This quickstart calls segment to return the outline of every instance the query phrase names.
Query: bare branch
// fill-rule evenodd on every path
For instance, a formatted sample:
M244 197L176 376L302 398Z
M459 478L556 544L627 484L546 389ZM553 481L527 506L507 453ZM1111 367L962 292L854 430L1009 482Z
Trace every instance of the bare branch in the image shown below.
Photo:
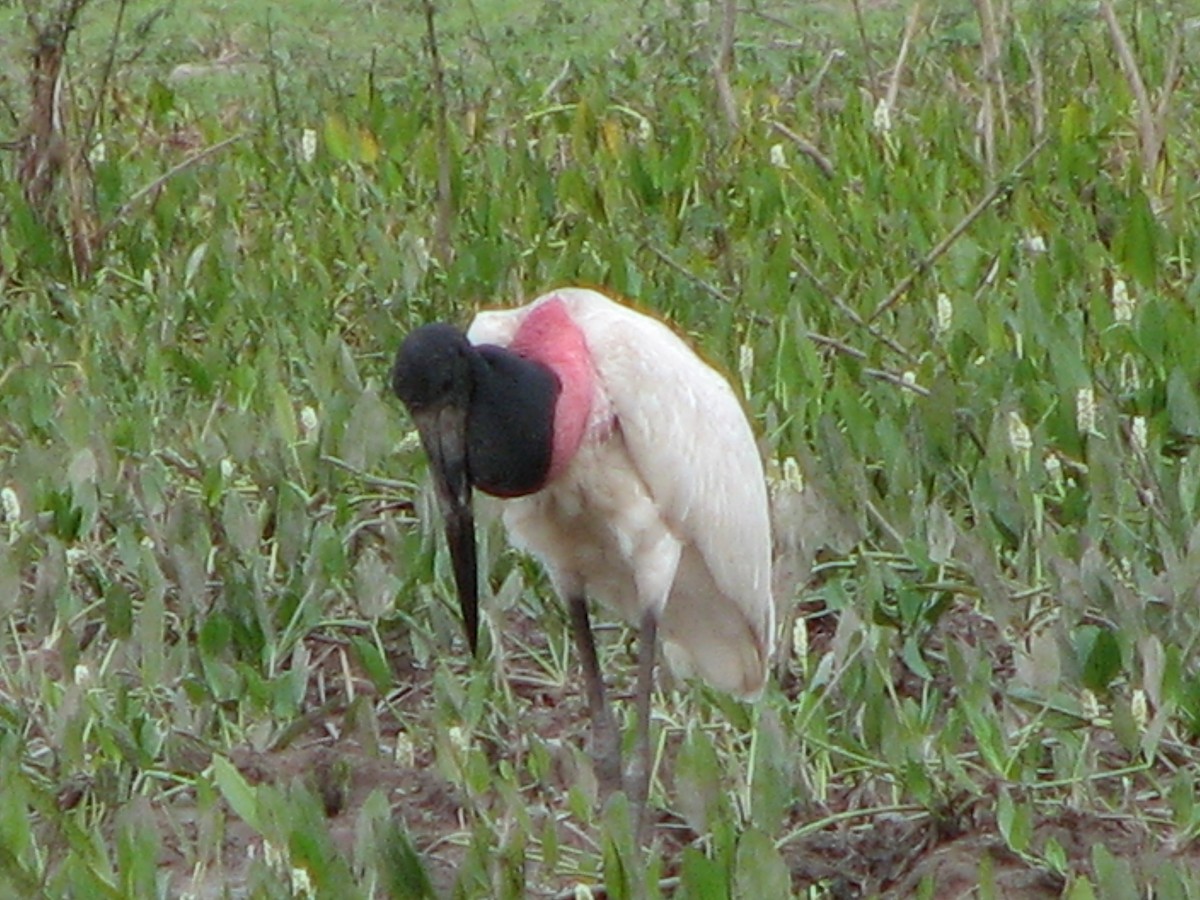
M730 73L734 60L734 43L737 7L736 0L724 0L722 17L717 50L714 58L713 67L714 78L718 94L727 123L732 131L737 132L739 125L739 118L737 106L730 81Z
M1045 80L1041 57L1030 45L1029 41L1019 34L1018 37L1030 68L1032 79L1032 106L1033 132L1035 136L1040 136L1045 132L1047 118L1045 94Z
M641 245L670 268L689 280L715 299L724 304L734 304L734 299L714 285L702 279L648 241L643 241ZM858 361L865 361L869 358L865 352L839 339L814 331L806 331L805 336L812 341ZM863 375L894 384L921 396L929 396L929 391L908 377L884 369L864 368ZM842 304L843 308L860 324L907 359L911 359L911 355L901 347L878 333ZM758 313L751 313L750 318L755 324L765 327L775 327L779 318ZM835 304L842 302L836 299Z
M436 205L433 244L433 255L443 267L452 260L451 225L453 214L453 202L451 194L451 166L447 119L448 105L443 67L441 61L435 26L435 9L433 0L424 0L423 4L427 30L427 44L429 53L435 104L435 118L434 125L437 148L437 172Z
M996 171L995 122L993 75L996 63L995 49L996 45L991 8L989 0L976 0L975 6L980 23L981 33L980 49L981 57L982 101L978 119L978 133L988 177L994 179Z
M850 307L844 298L849 293L850 287L845 288L841 295L833 293L798 253L792 253L792 262L809 280L813 282L838 310L857 327L862 328L874 339L882 343L907 362L913 362L915 358L911 352L873 325L864 321L857 311Z
M86 153L92 146L93 138L98 121L101 107L115 66L116 54L127 8L128 0L120 0L112 30L109 46L96 95L88 115L82 138L80 151Z
M846 52L838 48L833 48L826 56L817 72L805 87L805 92L815 94L819 91L824 79L834 62L845 58Z
M897 101L900 82L902 77L909 48L920 21L920 13L921 5L919 1L913 4L910 10L901 44L889 83L884 102L889 113L894 109Z
M836 175L833 163L811 143L794 131L782 123L776 120L770 120L769 124L774 131L787 138L806 156L816 164L818 168L825 177L831 179Z
M909 274L902 279L876 307L865 322L872 323L896 304L911 287L918 277L927 271L953 244L997 199L1011 190L1012 182L1049 142L1049 134L1042 136L1033 147L1016 165L1006 178L997 182L948 234L923 257Z
M101 227L93 238L94 246L101 246L113 229L123 222L137 205L145 199L156 195L168 181L185 171L194 167L232 144L243 139L246 134L237 134L203 149L188 157L140 189L126 200L110 220Z
M1158 160L1162 136L1155 120L1154 109L1152 105L1137 63L1110 1L1103 0L1100 7L1102 15L1108 27L1121 68L1130 89L1134 96L1137 108L1139 138L1143 175L1150 180Z
M864 19L861 6L861 0L852 0L856 23L863 50L864 58L866 59L870 85L872 93L875 92L878 69L871 52L870 42L867 37Z

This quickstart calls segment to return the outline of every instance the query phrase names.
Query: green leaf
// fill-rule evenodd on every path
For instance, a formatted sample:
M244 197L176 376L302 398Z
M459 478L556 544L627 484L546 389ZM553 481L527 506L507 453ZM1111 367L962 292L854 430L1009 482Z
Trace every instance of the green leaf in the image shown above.
M351 647L355 657L375 686L382 694L386 694L393 687L393 678L391 668L386 658L376 644L359 635L351 635L350 640Z
M687 900L728 900L730 893L730 875L720 861L708 857L700 850L692 846L684 848L680 875L682 895Z
M1010 849L1017 853L1023 853L1028 849L1033 830L1032 813L1029 803L1014 801L1009 791L1001 789L997 798L997 826Z
M1149 287L1154 285L1157 279L1158 241L1159 227L1149 200L1143 192L1135 189L1123 222L1114 242L1116 255L1124 264L1126 271L1143 285Z
M154 78L147 89L147 108L158 121L164 120L169 114L175 110L175 92L160 79Z
M743 900L762 900L766 898L783 898L790 895L791 880L789 867L768 835L757 829L750 829L742 835L737 847L734 896Z
M286 446L294 445L298 439L298 428L292 398L283 384L277 381L272 385L271 394L276 429L280 438Z
M1084 686L1097 694L1107 691L1113 680L1120 672L1122 664L1119 643L1111 630L1094 626L1086 626L1080 630L1085 634L1081 646L1085 648L1081 677ZM1091 637L1085 637L1089 632Z
M1129 861L1115 856L1104 844L1098 843L1092 846L1092 862L1097 881L1101 891L1100 897L1115 900L1141 896Z
M710 830L714 822L721 817L723 810L723 799L721 766L709 735L705 730L697 728L689 731L679 751L676 761L676 776L678 800L682 814L694 830L700 833Z
M1172 429L1182 435L1193 437L1200 437L1200 400L1190 377L1186 370L1181 366L1177 366L1172 369L1167 385L1167 409Z
M625 792L617 792L606 802L603 812L604 834L603 854L604 880L607 895L615 900L628 900L634 896L634 881L640 868L633 828L633 814Z
M350 161L353 155L353 140L345 121L341 116L334 114L326 115L324 123L324 143L332 158L339 162L345 163Z
M390 900L433 900L436 896L431 879L423 861L414 846L409 835L395 818L377 825L376 840L376 851L381 872L381 879Z
M132 596L127 588L116 582L108 584L104 591L104 612L105 624L112 636L117 639L122 640L128 639L131 635L133 630L133 607Z
M248 783L237 768L224 756L214 755L212 761L213 778L219 791L236 815L262 835L262 824L260 820L257 789Z
M751 776L751 820L766 833L774 833L783 821L793 799L790 764L793 754L789 752L786 734L775 710L764 705L760 708L753 736L753 770Z

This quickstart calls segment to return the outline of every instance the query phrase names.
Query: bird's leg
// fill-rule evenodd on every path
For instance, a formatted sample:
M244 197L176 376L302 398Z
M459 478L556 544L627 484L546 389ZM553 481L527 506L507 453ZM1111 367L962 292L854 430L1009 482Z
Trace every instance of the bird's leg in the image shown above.
M657 619L654 610L648 610L643 613L640 625L638 656L638 674L635 703L637 718L637 728L631 780L630 800L635 811L637 832L640 836L646 824L646 812L652 768L650 730L651 699L656 652Z
M602 797L621 789L620 737L614 717L606 699L604 685L588 613L586 597L581 593L570 595L567 602L571 628L583 668L585 688L591 721L592 745L596 774Z

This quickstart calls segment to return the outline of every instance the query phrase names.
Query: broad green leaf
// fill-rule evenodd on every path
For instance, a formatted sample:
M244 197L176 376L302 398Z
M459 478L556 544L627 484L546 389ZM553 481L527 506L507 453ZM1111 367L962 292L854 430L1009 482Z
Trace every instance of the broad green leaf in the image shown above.
M397 820L388 815L375 822L373 848L378 861L381 879L389 898L393 900L435 900L436 896L428 871L409 834Z
M118 583L107 584L104 594L104 614L106 626L113 637L120 640L128 639L133 633L133 602L132 595L126 587ZM0 570L3 566L3 553L0 551ZM0 571L0 590L3 584L3 573Z
M352 155L352 140L350 131L342 117L335 114L325 116L324 125L324 143L332 158L343 163L351 161Z
M730 874L720 861L710 858L693 846L684 847L680 877L682 896L688 900L728 900L730 893Z
M1113 680L1121 671L1122 664L1120 648L1116 638L1110 629L1092 626L1086 626L1082 631L1085 635L1082 639L1081 648L1085 650L1082 660L1081 680L1085 687L1097 693L1107 691Z
M1018 853L1023 853L1028 849L1033 830L1033 822L1031 809L1029 803L1014 801L1009 791L1001 790L997 797L997 808L996 813L997 825L1009 848Z
M1092 846L1091 859L1099 887L1100 897L1115 900L1119 898L1136 897L1140 895L1129 861L1115 856L1102 842Z
M790 896L791 874L788 866L768 835L756 829L750 829L742 835L738 842L736 860L736 872L734 882L734 896L746 900L760 900L773 897L784 898Z
M262 830L259 814L259 807L256 788L250 785L235 766L222 755L214 755L212 761L213 777L217 787L236 815L261 834Z
M393 680L391 668L386 658L374 642L358 635L350 635L350 643L355 657L375 686L382 694L386 694L393 687Z
M793 753L789 748L786 734L775 710L765 706L759 709L753 737L753 769L751 775L751 820L766 834L774 833L779 827L793 801L790 761Z

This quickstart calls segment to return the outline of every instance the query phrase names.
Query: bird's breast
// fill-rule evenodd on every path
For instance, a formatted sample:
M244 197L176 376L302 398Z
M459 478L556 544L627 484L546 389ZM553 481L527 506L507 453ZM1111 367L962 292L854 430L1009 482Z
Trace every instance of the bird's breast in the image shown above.
M614 608L629 621L638 622L640 607L635 575L640 558L669 532L641 477L634 468L617 431L602 441L587 440L563 475L537 494L505 502L504 522L513 542L542 559L559 593L566 596L582 591Z

